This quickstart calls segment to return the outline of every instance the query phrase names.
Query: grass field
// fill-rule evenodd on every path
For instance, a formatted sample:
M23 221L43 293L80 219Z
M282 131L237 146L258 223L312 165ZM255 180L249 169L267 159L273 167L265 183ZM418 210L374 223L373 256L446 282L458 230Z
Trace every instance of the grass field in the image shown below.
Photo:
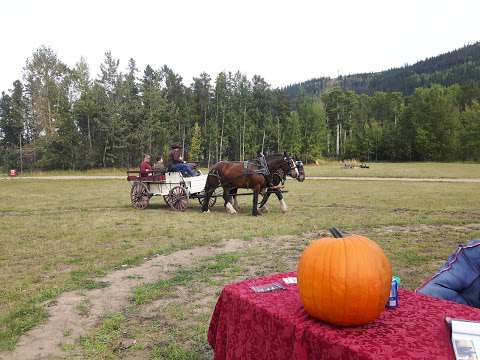
M210 357L205 332L214 302L223 284L251 276L277 271L294 270L298 256L309 241L332 226L370 236L384 248L403 284L412 289L435 270L458 245L480 235L479 184L307 181L301 184L290 179L286 199L291 211L285 215L280 213L275 198L271 202L271 211L263 217L255 218L249 217L251 197L241 199L242 212L234 217L224 214L223 206L217 205L209 215L202 214L196 201L182 214L166 208L161 198L154 198L149 209L142 211L134 210L129 204L129 184L122 180L75 180L55 181L15 180L0 182L0 189L0 350L12 349L19 336L46 317L41 303L67 290L102 287L94 278L122 266L140 264L145 257L200 245L217 243L226 239L239 239L253 244L248 249L199 261L190 268L172 271L170 283L136 290L132 295L133 305L120 314L109 314L94 332L66 350L92 358L122 354L128 357L175 358L206 358ZM447 170L444 177L480 178L477 164L436 164ZM434 164L408 165L400 172L413 177L439 177L442 171L430 170ZM161 321L169 326L158 326L159 319L139 320L151 304L165 307ZM122 352L116 346L125 332L139 340L136 345ZM375 175L386 174L399 164L381 164L383 170ZM307 169L309 175L325 175L321 166ZM339 170L338 165L331 165L331 176L339 172L360 172L364 170ZM208 284L205 291L197 289L200 282ZM177 299L166 303L159 301L166 297ZM192 311L192 321L183 320ZM187 301L193 297L199 301Z

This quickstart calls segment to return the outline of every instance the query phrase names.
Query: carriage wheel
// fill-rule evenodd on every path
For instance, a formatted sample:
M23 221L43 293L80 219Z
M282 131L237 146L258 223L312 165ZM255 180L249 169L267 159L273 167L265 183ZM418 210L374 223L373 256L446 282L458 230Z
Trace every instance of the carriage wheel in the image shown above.
M210 208L214 206L216 202L216 197L212 196L209 200L208 208ZM199 197L198 200L202 208L205 201L205 197Z
M164 195L163 198L165 203L169 206L170 206L169 199L169 195Z
M133 207L137 209L145 209L148 205L150 197L148 190L145 184L144 184L140 182L135 182L132 187L131 190L131 202Z
M174 209L178 211L185 211L188 205L189 198L186 189L180 186L176 186L170 190L168 197L168 204Z

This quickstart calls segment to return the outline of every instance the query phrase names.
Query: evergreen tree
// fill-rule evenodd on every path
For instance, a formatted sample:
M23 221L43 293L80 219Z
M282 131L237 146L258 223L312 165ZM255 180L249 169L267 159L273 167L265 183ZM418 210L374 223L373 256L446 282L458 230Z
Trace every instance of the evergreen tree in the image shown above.
M195 123L192 130L192 134L189 151L189 160L197 162L201 160L201 156L200 158L201 152L201 130L199 125L197 121Z
M471 105L467 107L461 115L461 119L463 126L460 135L460 156L462 160L469 160L480 161L480 102L474 101Z

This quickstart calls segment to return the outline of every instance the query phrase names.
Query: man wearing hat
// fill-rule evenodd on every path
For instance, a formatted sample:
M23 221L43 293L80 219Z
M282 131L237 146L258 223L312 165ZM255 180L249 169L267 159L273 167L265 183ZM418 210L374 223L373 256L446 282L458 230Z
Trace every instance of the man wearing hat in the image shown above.
M169 153L169 170L172 171L180 172L185 176L186 176L192 177L196 175L189 165L184 162L182 157L181 155L180 146L177 144L173 144Z

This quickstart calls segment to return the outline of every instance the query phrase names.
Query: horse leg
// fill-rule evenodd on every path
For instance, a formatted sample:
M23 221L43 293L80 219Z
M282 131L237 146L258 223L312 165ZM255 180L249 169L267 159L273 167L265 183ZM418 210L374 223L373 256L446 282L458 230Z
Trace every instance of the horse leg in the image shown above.
M231 191L231 193L233 196L233 206L237 213L238 212L240 211L240 208L238 202L237 194L238 188L235 188L235 189Z
M213 192L207 191L209 192L205 192L204 202L203 202L201 210L202 210L202 213L209 213L209 211L208 204L211 196Z
M270 191L266 191L263 195L263 197L262 201L261 201L259 206L259 210L262 214L268 212L268 209L267 202L271 194L271 192Z
M278 189L275 189L273 192L275 193L280 203L280 208L283 213L287 213L288 211L287 205L283 197L283 196L282 192Z
M217 186L216 182L218 181L216 179L209 176L208 175L204 192L205 192L206 197L205 195L204 201L202 205L202 212L205 213L209 213L209 206L208 208L209 201L215 190Z
M224 203L227 213L232 214L236 214L236 211L232 205L231 200L230 189L225 187L223 189L223 196L225 204Z
M261 185L257 185L252 189L253 191L253 199L252 214L253 216L257 216L262 215L258 210L258 198L259 194L262 189L262 187Z
M256 191L254 191L253 196L253 203L252 212L252 216L257 216L261 215L258 210L258 194L260 194Z

